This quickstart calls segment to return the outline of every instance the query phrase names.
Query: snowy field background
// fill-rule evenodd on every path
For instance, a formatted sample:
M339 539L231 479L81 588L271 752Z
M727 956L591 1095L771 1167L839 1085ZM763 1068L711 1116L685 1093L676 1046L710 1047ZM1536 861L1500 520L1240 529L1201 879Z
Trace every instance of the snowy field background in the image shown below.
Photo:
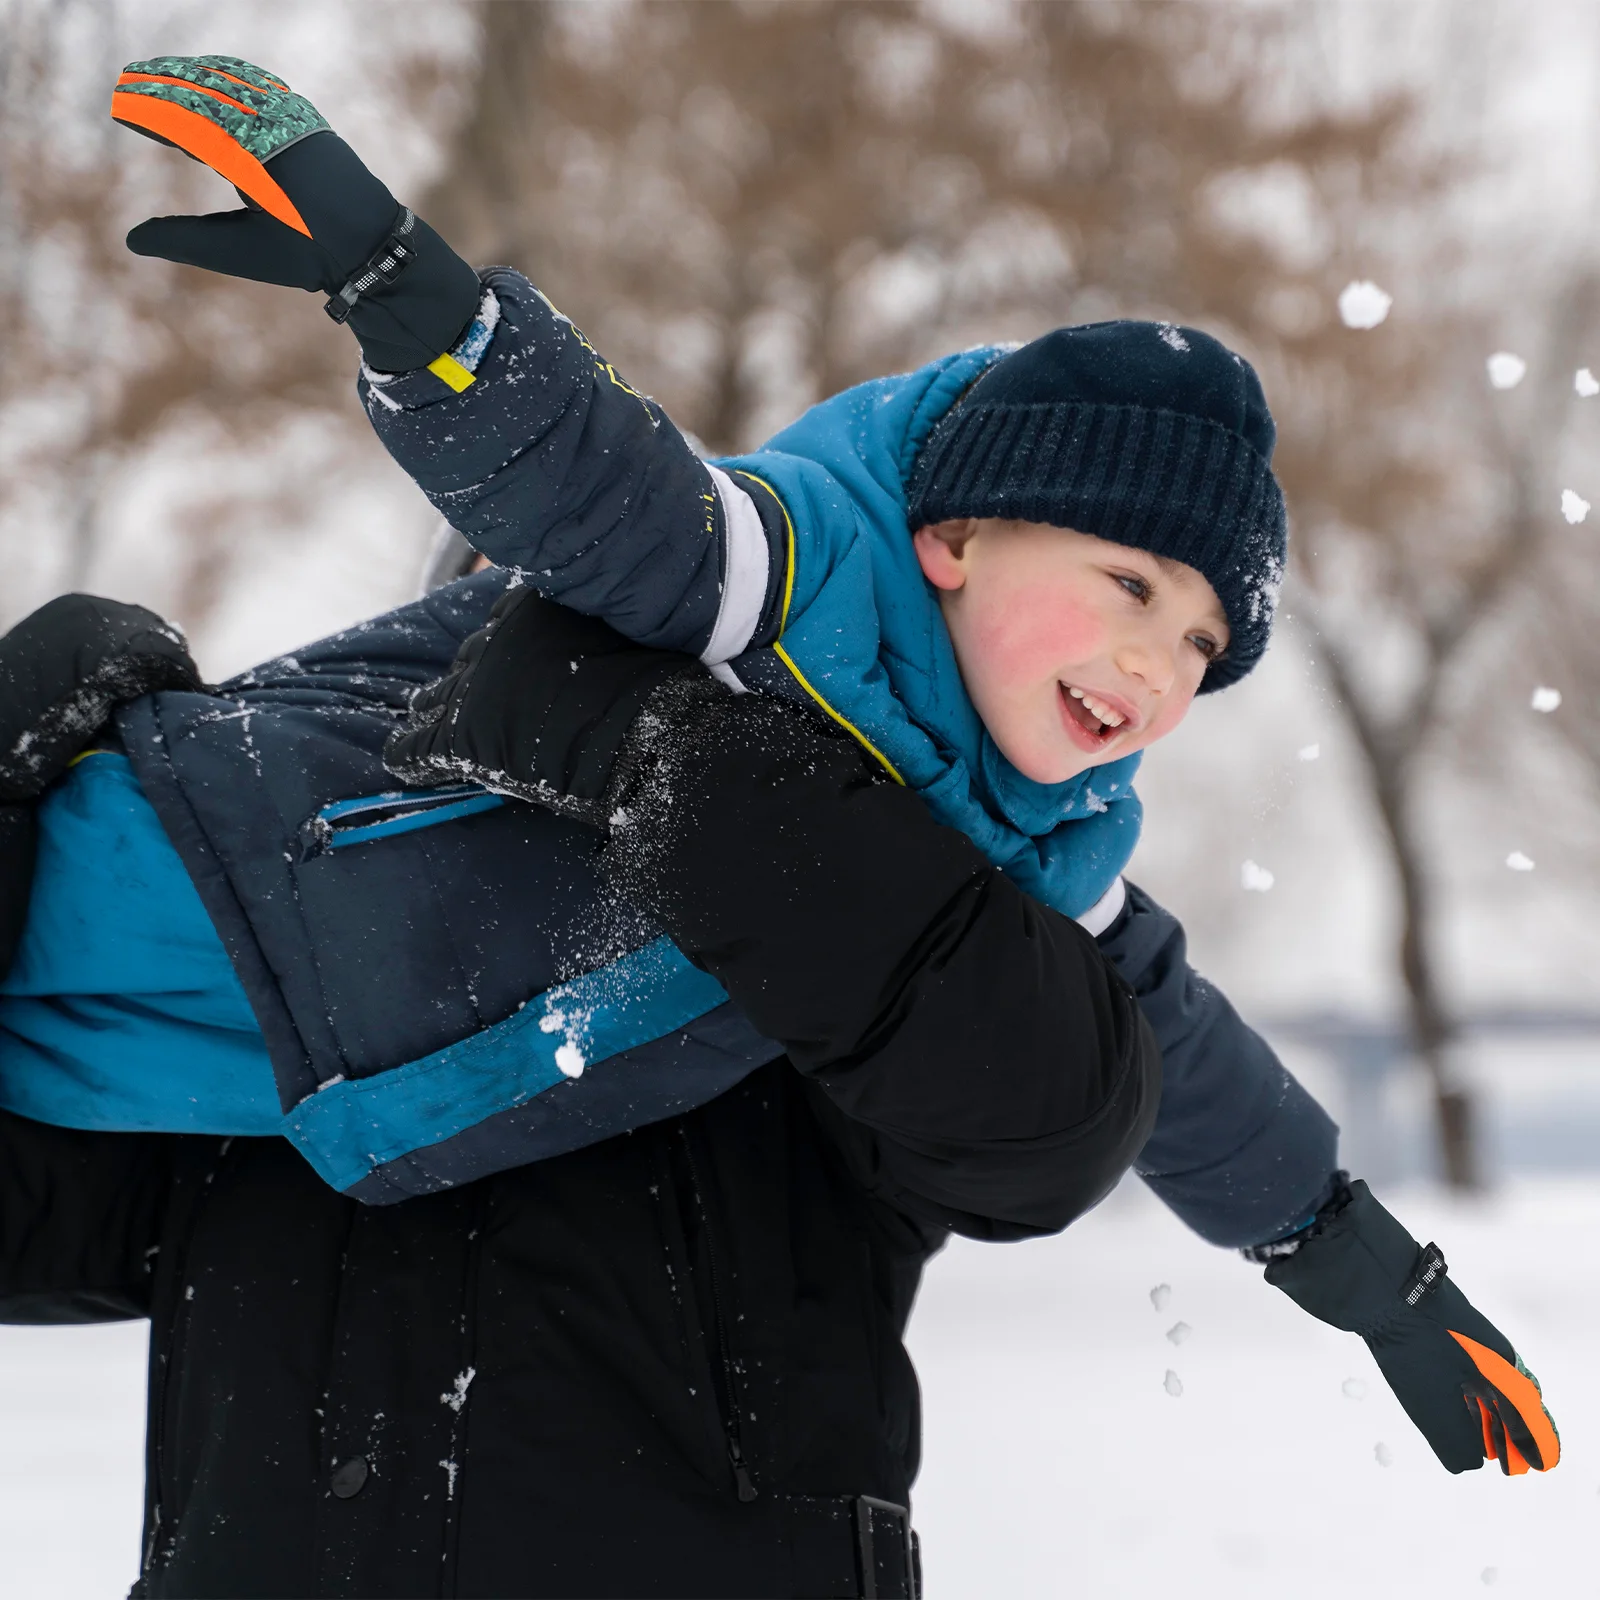
M984 1247L958 1241L931 1265L910 1340L924 1383L927 1457L916 1500L931 1600L1046 1600L1075 1595L1101 1600L1438 1600L1482 1594L1600 1597L1595 1531L1600 1512L1600 1393L1593 1367L1600 1301L1594 1242L1600 1231L1600 1177L1517 1182L1479 1204L1459 1203L1421 1186L1389 1194L1393 1207L1422 1238L1438 1238L1460 1282L1519 1342L1553 1401L1566 1457L1554 1475L1506 1480L1494 1469L1455 1479L1444 1473L1401 1413L1360 1342L1309 1319L1236 1257L1194 1239L1135 1181L1063 1237L1022 1246ZM70 1600L107 1600L124 1594L136 1571L141 1495L143 1324L0 1332L0 1594ZM1149 1290L1164 1282L1172 1295L1157 1313ZM1177 1347L1165 1335L1181 1320L1193 1330ZM1176 1399L1163 1386L1170 1369L1184 1386ZM1392 1466L1377 1464L1378 1443L1392 1451Z

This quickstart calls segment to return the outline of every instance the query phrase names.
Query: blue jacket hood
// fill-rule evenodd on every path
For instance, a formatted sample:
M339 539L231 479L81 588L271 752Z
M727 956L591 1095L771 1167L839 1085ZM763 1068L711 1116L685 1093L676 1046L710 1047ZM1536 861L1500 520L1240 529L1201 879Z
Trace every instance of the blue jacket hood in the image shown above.
M752 454L718 463L767 483L785 505L793 527L792 587L776 650L804 687L856 732L895 776L918 791L940 820L968 834L988 858L1040 900L1072 916L1081 915L1111 888L1137 843L1142 809L1132 787L1138 755L1091 769L1061 785L1043 785L1026 778L997 750L966 694L935 592L920 570L907 523L907 488L919 449L962 392L1007 349L988 345L942 358L913 372L863 383L815 406Z

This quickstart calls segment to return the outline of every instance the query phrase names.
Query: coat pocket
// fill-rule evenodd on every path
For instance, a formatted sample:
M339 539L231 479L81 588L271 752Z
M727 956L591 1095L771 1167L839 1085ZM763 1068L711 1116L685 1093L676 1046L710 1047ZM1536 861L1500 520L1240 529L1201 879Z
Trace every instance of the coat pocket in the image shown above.
M426 790L399 790L336 801L324 806L303 822L298 831L300 862L305 862L330 851L379 842L404 833L453 821L502 806L506 798L474 784Z

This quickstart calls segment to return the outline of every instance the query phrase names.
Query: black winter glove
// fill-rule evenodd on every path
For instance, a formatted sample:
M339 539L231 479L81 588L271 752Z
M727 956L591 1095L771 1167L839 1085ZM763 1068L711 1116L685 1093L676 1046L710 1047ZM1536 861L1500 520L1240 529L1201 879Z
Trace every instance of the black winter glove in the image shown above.
M651 697L669 683L680 682L693 693L728 693L692 656L635 644L604 623L548 600L529 588L519 586L498 600L488 624L465 640L448 675L414 695L407 724L390 737L385 749L385 765L406 783L425 786L466 779L604 828L613 814L619 762Z
M8 969L22 935L32 882L36 829L34 802L96 737L116 703L161 688L200 688L200 677L180 633L146 608L71 593L46 603L0 639L0 976Z
M309 103L271 74L236 57L161 57L132 63L123 70L112 97L112 117L125 126L183 151L228 179L246 202L246 209L219 214L152 218L128 233L129 249L225 274L326 293L333 320L348 322L373 369L402 373L426 366L459 391L474 379L448 355L475 315L481 292L478 276L428 225L401 205Z
M1503 1334L1473 1307L1448 1275L1437 1245L1419 1246L1360 1180L1321 1213L1322 1221L1297 1249L1270 1264L1265 1277L1318 1319L1363 1337L1397 1398L1447 1469L1453 1473L1480 1468L1485 1460L1498 1460L1507 1475L1554 1468L1560 1457L1560 1442L1537 1383Z
M202 683L181 632L144 607L70 593L54 599L24 619L0 640L0 803L35 800L93 740L117 703L160 689L199 689Z

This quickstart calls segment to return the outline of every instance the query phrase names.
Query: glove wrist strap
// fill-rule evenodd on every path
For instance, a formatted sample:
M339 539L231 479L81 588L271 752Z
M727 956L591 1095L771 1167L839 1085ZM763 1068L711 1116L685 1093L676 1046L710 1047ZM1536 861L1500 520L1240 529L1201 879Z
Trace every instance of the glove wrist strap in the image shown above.
M391 285L415 258L416 248L409 238L415 229L416 219L410 208L402 208L401 222L361 269L351 276L341 288L325 302L324 311L336 324L346 322L360 297L379 285Z

